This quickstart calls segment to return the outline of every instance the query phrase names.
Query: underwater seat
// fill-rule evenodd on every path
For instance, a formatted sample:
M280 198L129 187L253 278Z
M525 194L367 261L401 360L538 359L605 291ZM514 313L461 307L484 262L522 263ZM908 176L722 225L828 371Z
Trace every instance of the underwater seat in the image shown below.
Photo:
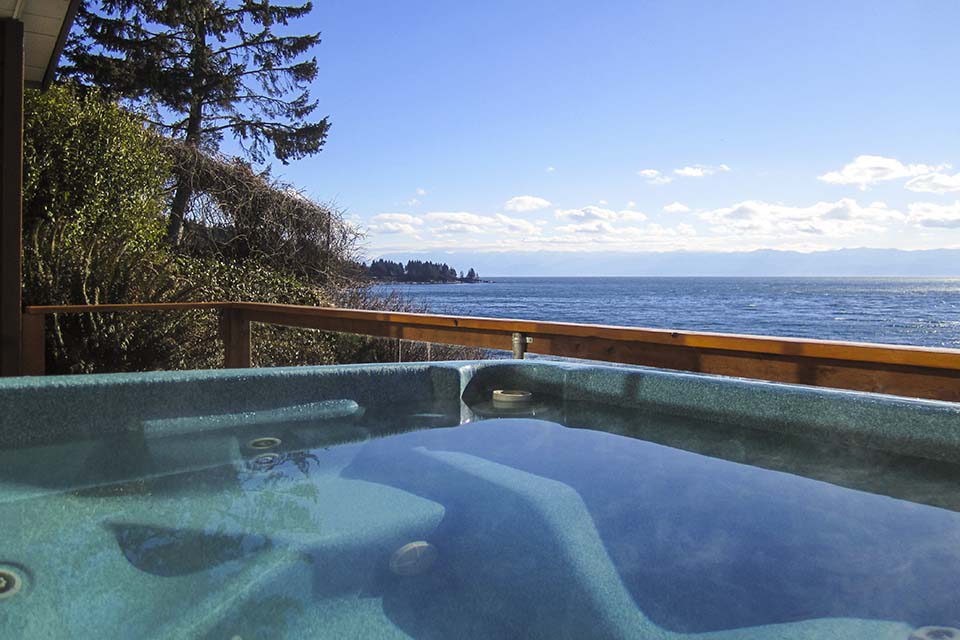
M880 640L901 640L911 633L911 627L897 622L843 618L817 619L698 634L686 634L671 632L657 626L636 607L608 555L587 508L579 494L567 485L467 454L419 449L422 455L479 480L491 487L488 493L498 504L503 502L495 493L505 490L519 497L524 507L511 515L523 519L518 525L525 528L540 520L539 525L548 529L559 553L554 562L561 567L570 596L552 600L563 608L549 615L551 619L562 621L564 628L552 630L546 637L633 639L637 638L723 640L821 640L825 638L840 638ZM550 592L556 591L557 582L540 586Z
M303 449L325 446L366 438L367 432L354 423L365 411L353 399L334 399L249 412L148 419L142 421L134 431L143 438L151 472L161 474L203 469L236 461L249 451L249 442L255 438L268 436L291 440L286 436L296 434L296 448Z
M0 625L18 637L93 638L104 629L122 630L118 637L201 637L235 623L252 624L247 615L252 612L268 617L273 629L267 638L301 614L312 620L321 609L328 612L316 624L341 618L341 624L366 630L372 624L385 633L399 633L381 614L379 622L370 617L371 598L361 596L381 572L388 571L390 556L401 545L428 537L444 517L443 505L381 484L343 478L330 471L299 479L265 482L250 490L211 492L186 484L181 492L124 494L92 500L81 496L51 496L0 505L0 519L34 523L36 527L18 527L7 533L2 546L3 558L15 558L32 576L22 606L5 606L0 613ZM63 566L62 546L76 549L83 565ZM289 608L291 618L284 624L280 609ZM297 626L291 627L290 637L298 636Z
M445 571L456 574L446 580L459 586L457 593L445 593L443 589L420 584L384 596L384 607L398 625L415 637L560 638L632 639L641 638L672 640L821 640L825 638L905 640L913 629L902 623L851 618L828 618L693 634L676 633L658 626L639 610L612 563L583 499L568 485L465 453L417 448L411 452L420 459L404 466L417 468L417 475L383 465L381 459L358 457L345 473L395 485L446 504L449 520L461 523L457 531L446 536L438 532ZM416 619L403 617L417 610Z

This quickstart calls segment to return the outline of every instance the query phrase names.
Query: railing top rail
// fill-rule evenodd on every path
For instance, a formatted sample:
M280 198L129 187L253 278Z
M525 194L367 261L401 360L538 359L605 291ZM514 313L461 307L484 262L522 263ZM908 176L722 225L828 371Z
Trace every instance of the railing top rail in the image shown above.
M720 351L731 351L799 357L960 370L960 349L865 343L783 337L717 333L526 320L351 309L251 302L178 302L174 303L32 306L24 310L28 314L157 311L205 309L229 309L270 314L270 322L278 324L297 324L298 319L322 318L383 323L387 325L462 330L498 334L522 333L531 336L561 336L567 338L599 339L623 342L644 343Z
M342 319L371 320L398 325L474 330L496 333L523 333L533 337L549 335L588 339L604 339L625 342L648 343L693 348L839 360L940 368L960 370L960 350L913 346L847 342L796 338L701 332L525 320L327 308L319 312L314 307L260 303L235 303L233 307L297 316L319 316Z

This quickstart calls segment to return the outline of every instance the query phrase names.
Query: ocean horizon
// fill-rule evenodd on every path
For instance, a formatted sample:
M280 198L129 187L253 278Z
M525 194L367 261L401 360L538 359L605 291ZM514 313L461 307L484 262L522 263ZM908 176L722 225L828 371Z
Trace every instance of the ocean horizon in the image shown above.
M425 284L383 283L375 286L382 293L395 292L433 313L684 330L954 348L960 348L960 277L802 277L586 276L582 277L482 276L484 282L468 284Z

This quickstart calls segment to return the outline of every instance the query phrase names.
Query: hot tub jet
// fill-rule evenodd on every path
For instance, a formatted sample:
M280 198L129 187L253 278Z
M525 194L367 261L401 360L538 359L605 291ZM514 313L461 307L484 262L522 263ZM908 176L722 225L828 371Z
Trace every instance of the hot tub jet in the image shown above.
M11 568L4 567L0 569L0 600L12 597L21 591L23 584L23 580L19 574Z
M280 445L281 441L279 438L266 436L268 437L259 437L252 440L247 443L247 446L252 449L263 450L274 448Z
M275 453L267 453L256 456L251 462L252 468L259 470L266 470L270 469L279 463L281 459L280 455Z
M419 575L427 571L434 563L437 558L437 550L431 543L422 540L408 543L396 550L390 560L390 568L393 573L403 576Z

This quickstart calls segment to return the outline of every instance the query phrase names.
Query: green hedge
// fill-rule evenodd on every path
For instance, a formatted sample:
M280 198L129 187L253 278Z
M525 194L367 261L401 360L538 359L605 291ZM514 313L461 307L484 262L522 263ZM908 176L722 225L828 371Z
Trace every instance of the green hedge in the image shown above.
M97 92L55 87L44 93L29 91L25 95L24 182L24 301L29 305L126 303L213 300L245 300L297 304L354 306L372 308L410 308L402 300L377 298L347 284L339 289L323 289L304 280L302 275L250 258L239 260L216 252L176 254L166 246L164 232L173 180L168 143L148 130L137 116L102 98ZM47 368L50 373L73 373L219 367L222 361L216 312L62 315L47 318ZM260 366L390 361L396 357L396 341L275 327L254 328L254 361ZM440 347L430 350L434 359L479 357L479 351ZM412 345L404 349L404 359L425 359L426 349ZM350 282L347 273L331 281Z

